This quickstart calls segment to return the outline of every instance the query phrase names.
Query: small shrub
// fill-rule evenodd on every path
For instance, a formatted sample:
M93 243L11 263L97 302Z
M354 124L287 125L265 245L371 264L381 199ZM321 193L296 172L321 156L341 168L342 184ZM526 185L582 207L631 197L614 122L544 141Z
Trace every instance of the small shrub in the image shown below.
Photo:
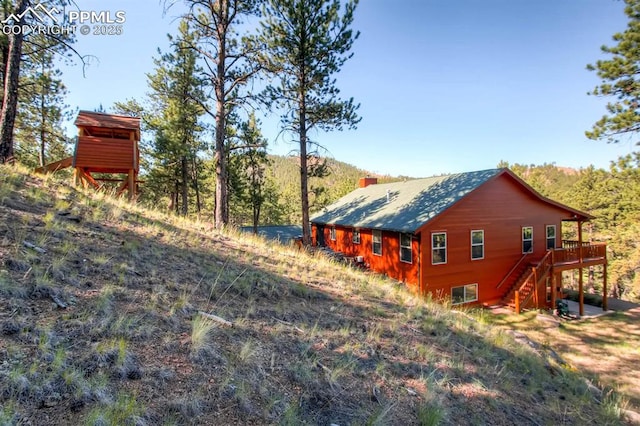
M207 349L210 348L211 344L210 340L211 334L216 325L214 321L201 315L195 315L192 321L191 344L191 349L192 353L196 353L203 349Z
M431 401L425 403L418 408L417 416L418 424L422 426L436 426L441 424L444 419L444 411L442 407Z
M135 396L124 392L120 392L113 403L103 406L94 408L90 413L87 420L87 424L92 426L115 425L138 424L145 410L143 406L137 400Z

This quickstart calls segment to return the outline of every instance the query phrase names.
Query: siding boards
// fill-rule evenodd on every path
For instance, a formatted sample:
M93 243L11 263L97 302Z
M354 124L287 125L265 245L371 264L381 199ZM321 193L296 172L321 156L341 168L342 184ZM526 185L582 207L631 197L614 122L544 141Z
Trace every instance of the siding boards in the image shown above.
M543 202L505 174L484 184L427 224L422 229L422 273L421 278L424 291L444 296L450 296L452 287L475 283L478 284L479 302L489 302L499 299L509 288L496 289L497 285L523 255L521 234L523 226L533 226L534 252L530 255L531 261L540 259L546 251L545 225L557 225L557 235L561 235L561 218L569 219L570 215L567 211ZM447 231L447 265L431 265L431 232ZM471 260L471 230L485 230L484 259Z
M76 150L74 167L86 168L91 171L110 171L116 173L126 173L130 170L135 169L134 160L134 141L86 136L80 136L77 143Z
M560 245L563 220L573 220L578 212L544 200L532 192L510 173L501 173L478 187L415 231L415 235L412 241L412 263L400 262L400 233L382 230L382 256L372 255L372 233L370 229L360 229L361 244L352 244L352 228L336 225L336 242L329 239L331 225L324 225L324 241L327 246L348 256L362 256L371 269L403 282L423 293L431 293L436 297L451 297L451 288L471 284L478 284L478 303L491 303L499 301L509 290L508 285L497 286L522 257L522 227L533 226L533 253L528 254L524 264L539 261L546 253L546 225L556 225L556 248ZM433 232L447 232L447 264L432 265L432 251L431 244ZM471 260L471 230L484 230L484 259Z
M419 282L418 277L420 244L418 239L412 239L412 263L400 262L400 245L398 232L382 231L382 256L374 255L372 250L372 229L360 229L361 244L353 244L352 239L352 228L336 226L336 241L330 240L330 233L331 225L324 225L324 237L325 245L335 251L340 252L349 257L363 256L365 262L371 270L385 274L392 278L405 283L417 290ZM317 228L314 224L314 232L317 232Z

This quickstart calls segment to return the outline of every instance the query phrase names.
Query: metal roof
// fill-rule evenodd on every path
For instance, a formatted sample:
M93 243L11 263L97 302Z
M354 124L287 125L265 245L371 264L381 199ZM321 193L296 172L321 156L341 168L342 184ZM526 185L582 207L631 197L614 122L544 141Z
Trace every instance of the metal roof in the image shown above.
M379 229L403 232L415 232L422 226L484 183L501 173L506 169L492 169L486 170L382 184L376 184L355 190L311 217L311 223L328 224L370 229Z
M294 239L302 236L302 227L298 225L283 225L279 226L258 226L258 234L268 239L278 241L282 243L288 243ZM253 232L253 227L249 226L244 226L239 229L243 232L249 233Z

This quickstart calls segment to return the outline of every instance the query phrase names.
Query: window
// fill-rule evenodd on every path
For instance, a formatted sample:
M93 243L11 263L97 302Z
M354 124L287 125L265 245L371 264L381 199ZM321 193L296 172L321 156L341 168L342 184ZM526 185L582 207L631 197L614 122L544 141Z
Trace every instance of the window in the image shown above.
M411 234L401 233L400 236L400 261L408 263L412 263L412 238Z
M471 260L484 259L484 230L471 230Z
M471 284L457 287L453 287L451 291L452 303L454 305L476 301L478 300L478 291L477 284Z
M372 233L372 251L374 255L382 256L382 232L379 230L373 230Z
M355 244L360 244L361 239L360 234L360 230L354 228L352 234L352 242Z
M447 262L446 251L446 233L442 232L440 233L432 233L432 264L443 264Z
M532 253L533 251L533 227L528 226L530 227L523 227L522 230L522 253Z
M556 226L554 225L547 225L546 228L546 248L549 249L554 249L556 246Z
M336 241L336 229L335 227L331 227L330 230L330 240L332 241Z

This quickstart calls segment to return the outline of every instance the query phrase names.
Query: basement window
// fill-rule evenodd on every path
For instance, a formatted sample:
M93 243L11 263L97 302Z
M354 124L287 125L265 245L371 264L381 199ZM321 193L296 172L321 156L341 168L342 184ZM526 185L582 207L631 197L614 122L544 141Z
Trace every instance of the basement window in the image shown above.
M405 233L400 233L400 261L407 263L412 263L412 239L411 234Z
M331 227L329 231L330 236L330 240L332 241L336 241L336 230L335 226L333 227Z
M459 304L473 302L478 300L478 284L470 284L466 285L457 287L453 287L451 291L452 305L457 305Z
M547 225L546 228L546 247L549 251L549 249L554 249L556 246L556 226L554 225Z
M447 234L444 232L437 233L432 233L432 264L434 265L447 263L447 246L446 248L447 240Z
M526 227L522 227L522 253L524 254L533 252L533 227L530 226Z
M471 230L471 259L473 260L484 259L484 230Z
M373 230L372 233L372 251L374 255L382 256L382 234L380 230Z
M354 228L352 234L352 242L355 244L360 244L361 240L360 230Z

